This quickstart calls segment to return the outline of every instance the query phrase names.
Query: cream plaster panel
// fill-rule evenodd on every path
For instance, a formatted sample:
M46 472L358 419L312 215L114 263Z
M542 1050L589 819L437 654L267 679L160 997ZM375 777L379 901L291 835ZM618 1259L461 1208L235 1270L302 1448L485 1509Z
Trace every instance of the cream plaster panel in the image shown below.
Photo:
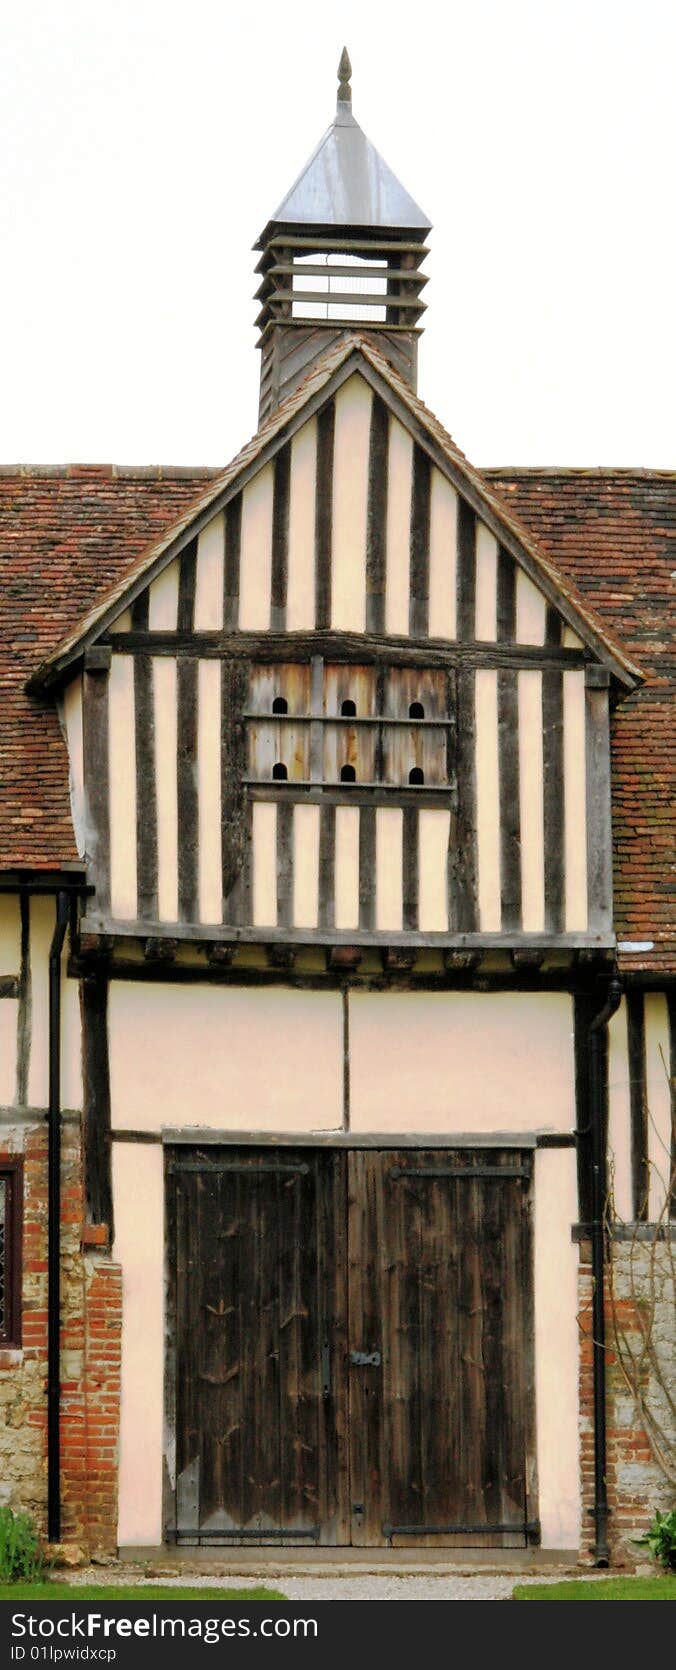
M586 930L588 921L587 899L586 802L586 733L585 676L583 671L565 671L563 678L563 737L565 840L565 925L568 932Z
M451 639L456 638L457 577L457 495L440 471L433 467L431 477L430 514L429 587L429 619L428 628L430 637L441 637Z
M354 1130L440 1132L497 1132L575 1129L575 1113L572 998L565 993L365 993L350 995L351 1124Z
M19 1008L18 1000L13 999L1 999L0 1004L0 1105L9 1106L14 1105L16 1094L17 1044L17 1032Z
M0 975L18 976L20 972L21 956L21 933L20 906L18 896L0 895Z
M579 636L568 624L564 623L562 635L562 645L566 648L578 650L582 650L584 646L582 640Z
M359 926L359 834L360 814L358 808L337 807L335 818L335 925L337 929L353 929Z
M542 698L542 674L535 670L518 672L518 722L522 911L522 924L525 932L542 932L545 927L544 873L543 723Z
M118 920L133 920L137 914L137 857L134 668L133 656L113 654L109 682L109 746L111 915Z
M623 997L619 1009L609 1022L608 1092L609 1096L608 1125L608 1144L609 1160L612 1171L616 1213L623 1222L630 1222L633 1217L633 1199L631 1149L630 1075L628 1051L627 1011L626 1002Z
M175 922L178 918L178 818L177 795L177 666L173 659L156 657L153 661L153 685L157 822L158 912L160 921Z
M402 810L377 808L376 813L376 926L378 930L401 930L403 923L403 815Z
M109 630L114 633L123 633L131 630L132 622L132 612L130 607L123 610L115 619L111 624Z
M575 1149L537 1151L535 1159L534 1202L534 1243L536 1415L539 1504L543 1548L577 1549L580 1545L581 1519L579 1448L579 1338L577 1318L577 1280L578 1250L571 1240L571 1226L577 1219L577 1185Z
M477 640L493 642L497 639L497 541L488 528L478 521L476 531L476 587L475 610L475 635Z
M315 622L315 521L317 420L313 418L301 427L291 444L291 456L289 505L287 596L287 631L313 629Z
M418 823L419 843L419 927L422 932L448 931L448 850L450 830L450 812L420 810Z
M66 686L63 697L63 714L69 760L69 787L72 818L78 853L83 857L85 850L85 836L86 824L84 783L82 678L78 675Z
M109 1023L112 1121L115 1128L142 1128L201 1126L226 1130L303 1130L340 1128L342 1119L342 1001L340 992L306 991L284 988L246 988L153 984L113 981L110 988Z
M516 574L516 641L520 643L542 645L545 640L546 616L546 599L522 568L517 567Z
M293 922L296 927L310 929L317 926L319 907L319 859L320 807L295 805L293 815L293 840L294 852L293 875Z
M120 1408L118 1541L122 1545L160 1545L163 1536L162 1515L164 1344L164 1197L163 1154L160 1145L113 1144L113 1201L115 1232L113 1255L121 1266L123 1305Z
M29 1106L45 1108L48 1103L48 1028L49 1006L48 971L49 954L55 923L55 903L53 898L36 898L30 900L30 964L31 986L31 1037L27 1091Z
M177 625L179 577L179 561L175 558L151 584L149 588L149 630L175 632Z
M198 824L199 833L198 854L199 914L201 923L213 923L222 921L222 836L221 813L221 663L216 660L200 660L198 664L198 725L197 748Z
M646 992L645 1001L646 1096L648 1113L648 1155L650 1171L649 1196L649 1218L656 1222L664 1208L671 1168L670 1040L667 1000L663 993Z
M410 568L410 531L413 455L412 438L394 416L390 423L388 454L388 495L386 529L386 585L385 614L386 632L396 634L409 634Z
M224 561L225 530L224 515L221 511L201 531L198 537L194 614L194 630L220 630L223 625Z
M274 926L277 922L277 806L271 803L258 802L253 805L252 814L253 890L253 921L255 926Z
M362 377L354 375L337 393L335 403L331 604L331 625L333 629L363 631L365 627L366 548L369 442L372 401L372 392Z
M273 490L273 465L269 463L245 486L242 497L239 624L241 630L268 630L270 623Z
M476 672L475 697L478 883L479 918L482 932L497 932L501 926L500 859L500 822L498 730L497 671L481 669Z

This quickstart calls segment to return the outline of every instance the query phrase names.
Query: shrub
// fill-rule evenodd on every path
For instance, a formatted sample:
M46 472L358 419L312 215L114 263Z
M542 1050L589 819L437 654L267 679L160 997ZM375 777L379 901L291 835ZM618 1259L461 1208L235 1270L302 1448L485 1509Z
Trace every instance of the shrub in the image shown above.
M6 1505L0 1508L0 1583L40 1581L44 1574L44 1566L39 1537L30 1515L20 1512L16 1514Z
M656 1511L653 1522L644 1536L636 1540L637 1546L648 1547L654 1558L667 1569L676 1570L676 1509L664 1514Z

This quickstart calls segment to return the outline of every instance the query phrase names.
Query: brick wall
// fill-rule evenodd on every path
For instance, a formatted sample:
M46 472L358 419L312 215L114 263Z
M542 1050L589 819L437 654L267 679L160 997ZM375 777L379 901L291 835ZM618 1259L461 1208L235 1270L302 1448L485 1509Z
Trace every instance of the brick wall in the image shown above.
M620 1243L613 1244L613 1283L606 1283L607 1446L607 1481L609 1508L608 1538L612 1565L634 1566L646 1553L634 1546L633 1539L644 1533L656 1509L664 1511L673 1507L673 1492L654 1457L645 1424L625 1380L614 1341L613 1310L619 1332L636 1347L640 1341L636 1305L648 1306L654 1299L653 1345L662 1374L672 1386L676 1383L676 1326L672 1268L667 1245L646 1243ZM589 1246L581 1246L579 1285L581 1467L582 1471L582 1557L593 1554L594 1456L592 1321L592 1277ZM669 1436L672 1448L676 1439L673 1418L655 1372L647 1362L641 1378L641 1390Z
M121 1272L101 1248L82 1251L83 1208L79 1127L66 1123L62 1133L61 1258L62 1307L61 1376L62 1541L75 1542L88 1553L113 1553L116 1543L121 1327ZM0 1151L24 1154L24 1196L22 1345L21 1352L0 1352L0 1500L30 1512L46 1532L47 1472L47 1132L45 1124L35 1127L13 1127L0 1130Z

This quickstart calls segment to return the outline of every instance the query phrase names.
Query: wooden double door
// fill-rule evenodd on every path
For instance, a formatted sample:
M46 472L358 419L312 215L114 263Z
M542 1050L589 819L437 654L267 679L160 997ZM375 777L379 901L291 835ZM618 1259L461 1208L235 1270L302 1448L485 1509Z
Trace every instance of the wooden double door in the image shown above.
M530 1206L530 1154L513 1150L278 1148L173 1150L168 1161L169 1333L167 1371L167 1536L180 1543L374 1545L522 1545L537 1538L534 1468Z

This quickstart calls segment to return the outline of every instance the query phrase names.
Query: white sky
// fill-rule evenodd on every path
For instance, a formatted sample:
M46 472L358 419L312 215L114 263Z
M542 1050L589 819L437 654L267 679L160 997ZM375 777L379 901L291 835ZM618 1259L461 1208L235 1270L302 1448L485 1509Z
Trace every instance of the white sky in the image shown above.
M353 113L433 223L418 390L475 463L676 466L675 228L676 16L675 0L486 0L328 5L297 0L189 0L5 0L0 36L0 460L224 464L256 427L259 358L255 348L253 242L334 115L337 61L344 40L353 59Z

